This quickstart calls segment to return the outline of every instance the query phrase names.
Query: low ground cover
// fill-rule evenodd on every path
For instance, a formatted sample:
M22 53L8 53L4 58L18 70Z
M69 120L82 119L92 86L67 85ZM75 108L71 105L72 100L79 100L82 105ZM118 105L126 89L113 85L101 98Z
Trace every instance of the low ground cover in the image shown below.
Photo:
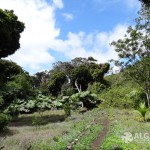
M108 108L107 109L101 108L97 108L82 114L76 112L72 112L72 115L66 119L64 111L60 110L46 111L41 114L37 113L32 114L20 115L19 118L11 122L8 127L7 131L6 131L0 135L0 147L3 147L4 150L27 150L25 149L34 150L38 149L43 150L64 150L68 149L73 150L131 150L146 150L150 149L150 123L145 121L141 121L137 119L138 114L133 110L126 109ZM39 124L34 123L36 119L41 119ZM150 113L149 112L146 117L150 117ZM105 129L107 124L107 131ZM108 123L105 121L108 120ZM146 135L146 137L143 136Z
M79 135L83 134L82 137L84 137L84 133L88 138L84 140L83 139L85 138L81 138L79 143L75 146L73 145L76 150L79 144L85 146L85 142L88 148L89 146L90 148L90 144L93 139L96 138L96 133L98 134L102 129L102 125L99 124L94 122L99 115L99 122L102 117L102 116L100 111L95 110L89 111L84 114L80 114L77 112L72 112L72 116L66 119L65 120L65 115L64 111L60 110L56 110L58 111L48 111L41 113L43 114L36 113L32 114L20 115L19 118L13 121L9 124L7 132L1 133L0 140L0 146L4 147L5 150L18 150L23 149L21 150L30 149L54 149L52 150L66 149L69 144L70 146L70 143L74 142L74 139L79 139ZM40 120L40 124L39 125L37 120ZM37 121L37 125L35 122ZM93 133L93 135L90 134Z
M109 131L102 145L99 146L99 149L102 150L141 150L146 150L150 149L150 123L148 122L140 122L137 117L139 115L137 114L136 114L134 110L124 110L114 109L115 108L107 110L108 114L109 114L109 118L110 122Z

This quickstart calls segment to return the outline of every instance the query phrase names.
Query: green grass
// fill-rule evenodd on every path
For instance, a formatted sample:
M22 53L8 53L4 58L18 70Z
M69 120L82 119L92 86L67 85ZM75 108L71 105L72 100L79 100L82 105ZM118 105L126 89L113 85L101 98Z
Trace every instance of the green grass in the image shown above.
M43 112L42 117L43 118L41 118L41 114L37 113L32 114L20 115L19 118L11 122L8 127L8 130L1 134L0 138L5 140L0 141L0 145L5 146L5 149L8 150L13 150L27 149L30 145L30 144L41 140L46 141L52 140L54 136L58 136L60 135L68 129L69 129L72 124L72 122L68 123L63 121L64 119L64 115L65 115L63 111L59 110L60 111L49 111ZM38 118L40 118L42 119L41 124L37 130L35 125L33 125L32 121L35 116ZM80 116L76 116L79 117L80 119Z
M91 148L91 144L96 138L96 136L97 138L99 134L102 129L102 125L101 127L99 124L95 124L91 126L85 134L80 140L73 148L75 149L73 150L89 150Z
M58 110L56 111L48 111L44 112L41 114L37 113L31 114L20 115L19 118L13 121L9 124L7 132L2 133L0 137L1 139L0 146L5 146L5 150L25 150L29 148L34 150L39 149L62 150L63 148L66 149L67 145L75 139L78 138L79 134L80 133L92 122L100 115L100 112L96 110L89 111L84 114L80 114L77 112L72 112L72 116L66 119L65 120L65 115L64 111ZM37 126L33 124L33 121L35 117L38 119L40 119L41 123ZM98 128L99 132L102 128L100 125L96 128L92 129L91 127L90 130L97 130ZM90 143L89 141L88 145L89 147ZM94 134L93 137L94 139Z
M149 130L150 132L150 123L148 122L139 122L136 118L136 114L135 116L134 110L127 110L111 109L107 109L109 114L109 118L111 121L108 135L106 136L105 140L101 146L100 147L101 150L138 150L143 149L141 150L146 150L150 149L150 139L149 141L145 141L142 143L141 144L141 139L138 141L135 139L127 144L127 143L124 142L121 137L123 136L125 132L129 132L135 137L136 134L140 134L140 132L143 136L145 133L149 133L149 134L149 138L150 136Z
M71 117L65 119L65 115L64 111L60 110L54 111L46 111L39 115L39 113L20 115L19 118L11 122L8 127L8 130L0 135L0 147L3 146L5 150L28 150L26 149L35 150L66 150L66 147L72 143L74 150L91 150L91 144L95 138L96 139L103 128L102 124L104 118L108 117L110 123L109 126L109 131L103 143L99 146L99 150L146 150L150 149L150 142L144 143L140 143L135 140L126 144L121 138L125 132L131 132L133 135L137 133L149 133L150 129L150 122L141 122L136 119L136 115L134 110L110 108L108 109L98 108L87 112L83 114L79 114L78 112L72 112ZM41 125L40 123L37 128L36 125L33 125L33 118L41 119Z
M32 149L38 149L40 146L40 149L47 150L66 150L67 146L72 145L72 146L75 150L79 150L79 146L82 150L86 150L90 148L91 144L92 141L97 137L99 133L102 129L102 125L101 127L100 122L103 117L101 113L103 112L98 110L93 110L88 112L87 112L84 114L80 115L81 118L73 116L69 118L64 122L67 122L69 125L72 121L73 119L73 123L70 127L70 129L66 130L66 132L60 136L55 136L52 140L47 143L45 141L35 144L32 147ZM95 121L98 117L99 123L99 124L96 124Z

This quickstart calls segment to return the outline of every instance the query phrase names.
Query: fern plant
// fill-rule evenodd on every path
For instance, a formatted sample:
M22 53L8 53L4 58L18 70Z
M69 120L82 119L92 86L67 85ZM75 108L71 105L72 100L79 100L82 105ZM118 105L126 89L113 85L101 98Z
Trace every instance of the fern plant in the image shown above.
M139 107L136 111L139 115L141 117L137 119L140 121L146 121L146 115L149 110L146 106L145 103L140 103Z

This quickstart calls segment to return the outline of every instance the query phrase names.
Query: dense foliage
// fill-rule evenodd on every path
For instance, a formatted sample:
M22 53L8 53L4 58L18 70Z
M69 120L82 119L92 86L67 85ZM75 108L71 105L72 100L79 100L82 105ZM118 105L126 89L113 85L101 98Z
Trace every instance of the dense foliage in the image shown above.
M85 107L89 109L92 108L96 107L96 105L100 103L100 99L99 101L98 98L96 94L92 94L88 91L83 91L85 92L82 92L74 94L70 97L71 101L74 105L78 104L78 102L82 102L83 103L83 107Z
M16 65L13 64L13 66L10 65L10 68L9 65L6 72L13 72L9 74L4 78L3 79L3 75L0 75L0 76L2 83L3 86L0 87L0 94L2 101L0 105L1 110L3 110L9 106L12 103L18 99L21 99L26 100L31 97L34 97L35 95L34 89L32 87L32 80L30 76L22 70L21 69L21 68ZM2 80L5 79L6 77L6 80ZM14 69L17 68L16 70ZM19 71L18 69L19 67ZM4 70L3 72L5 72ZM8 75L8 79L7 77Z
M4 10L0 9L0 58L7 57L9 55L13 54L16 50L20 48L20 42L19 44L20 35L23 31L25 27L23 22L22 24L22 22L18 20L18 18L11 9L10 11L8 10Z
M104 79L105 72L106 73L107 73L109 69L109 65L108 63L102 64L95 63L98 61L91 57L87 58L79 58L81 57L73 59L71 62L57 62L53 65L53 69L48 72L40 72L36 74L35 73L34 79L35 83L35 87L39 88L41 90L46 91L46 93L56 97L60 95L66 95L64 94L71 96L71 94L73 94L77 92L85 91L94 84L95 84L95 82L99 83L99 85L104 85L103 88L108 84ZM40 80L38 83L37 80L40 79Z
M20 40L20 35L23 31L25 27L23 23L19 21L17 16L11 11L0 9L0 85L0 122L2 130L6 126L9 120L8 114L12 116L18 116L19 113L32 113L36 111L43 112L44 110L57 109L64 109L66 117L71 115L71 108L77 109L79 107L86 108L86 110L91 109L95 107L102 102L103 107L135 108L138 108L139 104L144 103L147 97L147 105L150 106L150 46L149 42L150 38L150 12L149 1L142 1L142 7L139 13L139 18L137 18L135 27L128 27L127 33L123 39L120 39L111 43L114 47L120 58L116 63L122 66L122 72L118 74L105 77L110 68L110 63L99 64L93 57L83 58L79 57L75 58L69 62L63 62L59 61L53 64L52 69L46 71L38 72L35 75L31 76L18 65L11 61L1 59L2 58L12 54L20 47L19 38Z
M0 114L0 132L4 130L11 119L11 117L5 114L1 113Z
M139 0L146 5L149 5L150 4L150 0Z
M144 92L140 86L133 80L126 78L126 77L123 72L113 75L109 76L107 76L106 79L110 84L110 87L104 90L98 94L99 99L103 100L101 105L104 107L111 107L126 108L133 108L137 109L138 108L140 103L142 102L142 103L146 101L146 96Z
M147 96L147 104L150 108L150 64L149 66L150 58L150 42L149 44L150 36L150 7L142 3L142 7L140 11L139 12L139 16L136 20L136 24L135 27L131 27L131 26L128 28L127 33L123 39L119 39L118 41L113 41L112 43L115 47L116 53L117 51L120 58L120 59L118 62L125 70L127 76L131 78L141 86L145 92Z

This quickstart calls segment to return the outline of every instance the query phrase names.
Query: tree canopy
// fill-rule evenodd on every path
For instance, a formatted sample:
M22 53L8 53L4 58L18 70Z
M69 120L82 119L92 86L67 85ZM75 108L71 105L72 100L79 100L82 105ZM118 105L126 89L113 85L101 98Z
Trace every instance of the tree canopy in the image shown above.
M111 44L115 47L116 53L117 51L120 58L120 59L117 63L123 67L123 69L126 68L125 71L126 74L137 82L142 87L145 92L147 96L147 103L150 108L150 64L149 66L150 58L150 11L150 7L142 3L142 5L141 9L138 14L139 14L139 16L136 20L135 19L136 23L135 27L131 27L131 26L128 28L127 33L123 39L119 39L118 41L113 41Z
M8 56L9 55L13 54L16 50L20 48L20 42L19 44L20 35L24 30L25 26L23 22L19 21L17 16L16 16L12 10L4 10L0 9L0 59Z
M46 82L45 87L42 87L42 83L38 88L42 89L47 87L47 89L49 92L49 94L51 94L54 96L58 96L59 94L68 93L67 95L72 93L79 92L87 90L88 87L90 83L90 85L95 85L92 83L97 82L99 82L101 86L101 84L106 84L104 77L105 73L107 73L110 65L107 63L102 64L98 64L96 60L92 57L86 58L76 57L78 58L75 58L69 62L63 62L59 61L53 64L53 68L47 72L45 75L45 72L42 72L35 75L34 80L35 81L39 80L39 78ZM37 87L36 84L35 82L35 87ZM39 75L40 75L40 77L36 76Z
M2 83L3 82L4 83L10 80L11 80L12 77L16 75L20 74L24 72L22 68L14 62L6 60L4 60L0 59L0 71L1 69L0 76L0 82Z
M147 5L149 5L150 4L150 0L139 0L142 2Z

